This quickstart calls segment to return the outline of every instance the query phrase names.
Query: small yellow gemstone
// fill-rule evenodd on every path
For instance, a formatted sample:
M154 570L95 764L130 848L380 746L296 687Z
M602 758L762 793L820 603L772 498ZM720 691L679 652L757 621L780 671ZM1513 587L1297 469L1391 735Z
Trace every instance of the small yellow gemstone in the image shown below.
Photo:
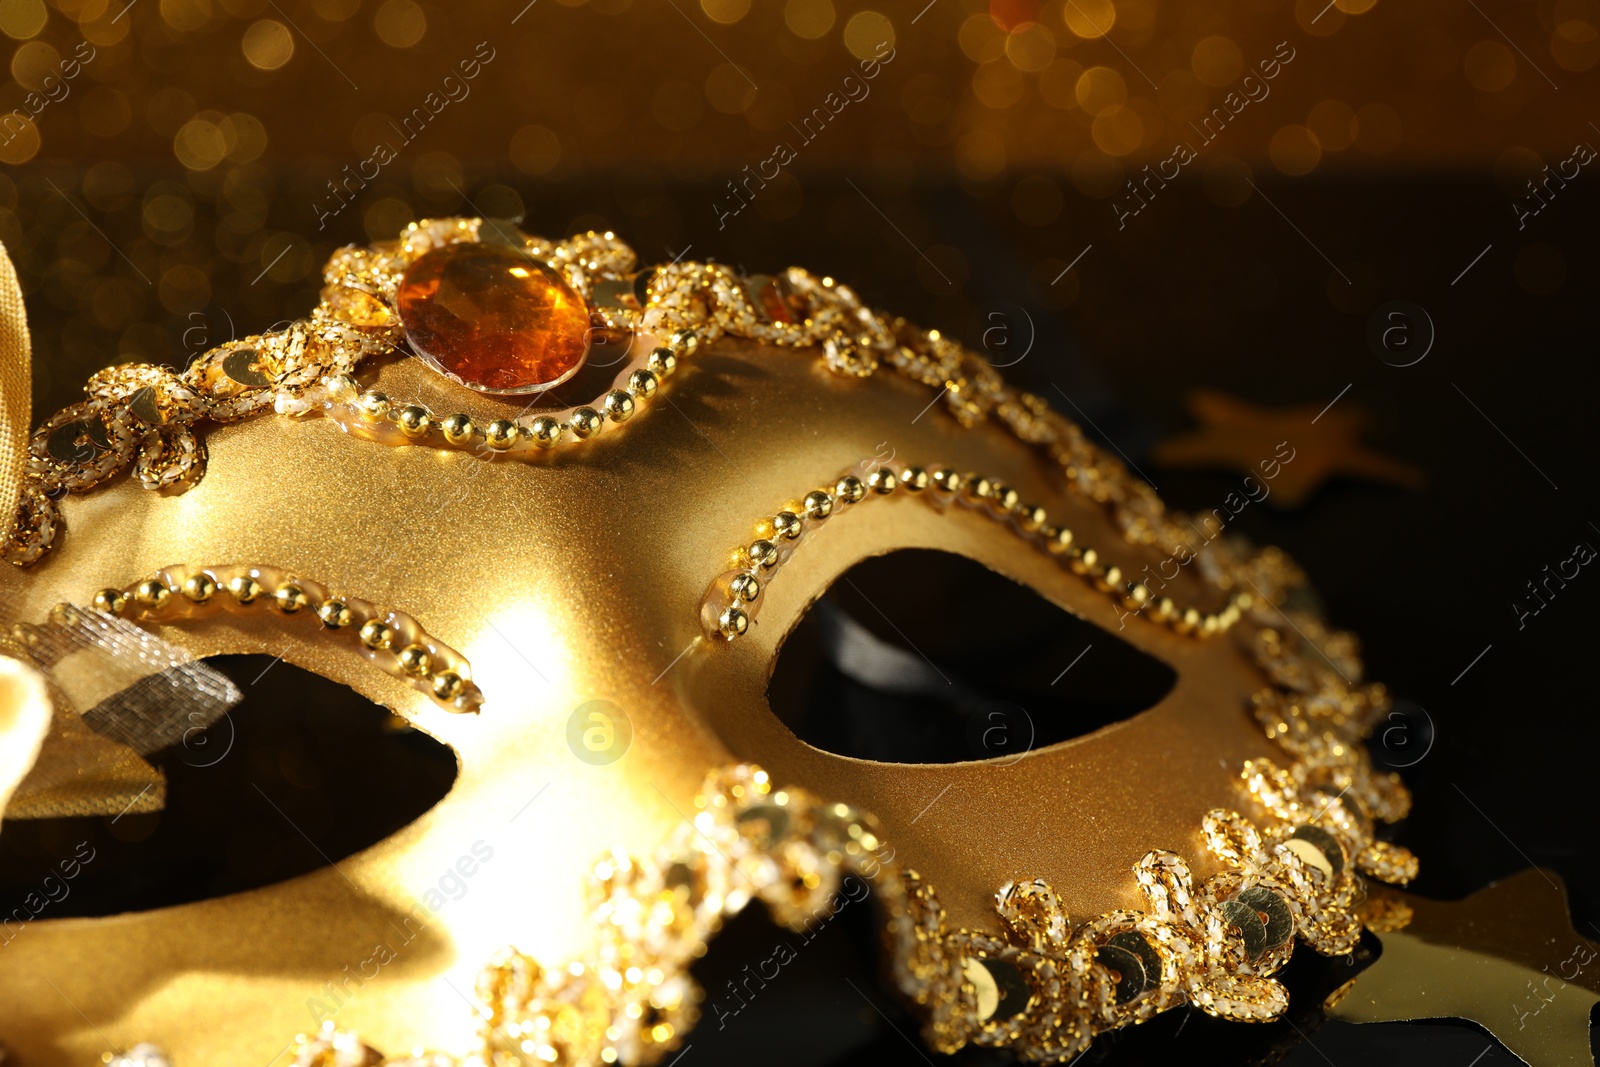
M575 373L585 360L590 344L589 312L583 299L554 268L520 251L493 243L457 242L426 252L408 267L397 290L396 307L412 349L448 376L470 388L489 393L525 393L560 383Z

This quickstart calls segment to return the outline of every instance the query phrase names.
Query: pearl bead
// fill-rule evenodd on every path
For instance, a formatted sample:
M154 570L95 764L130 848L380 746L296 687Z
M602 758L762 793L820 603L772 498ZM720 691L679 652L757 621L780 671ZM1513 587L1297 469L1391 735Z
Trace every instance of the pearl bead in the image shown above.
M369 649L376 651L389 648L393 640L393 631L391 627L378 620L369 620L360 628L359 637L362 644Z
M401 409L396 421L398 426L405 435L412 438L420 438L426 436L431 427L431 417L426 409L418 405L409 405Z
M339 600L331 599L326 601L318 607L317 614L324 626L331 630L341 629L348 626L353 620L353 614L346 604Z
M186 598L193 603L200 604L206 603L214 594L217 588L217 584L210 576L203 573L198 573L186 578L181 587L181 591Z
M548 416L538 416L532 420L528 427L528 436L536 445L547 448L557 444L563 432L563 426L553 418Z
M749 625L749 617L745 612L736 607L730 607L723 611L719 619L719 629L723 636L731 639L746 633Z
M802 503L807 516L813 519L825 519L832 513L834 505L833 497L825 491L817 490L807 494Z
M376 390L363 393L356 404L365 417L374 421L380 421L389 418L391 403L389 397L385 394Z
M649 355L646 366L648 370L663 378L673 373L677 366L677 357L671 349L663 347L658 347Z
M580 439L587 439L600 431L603 424L603 419L600 413L591 407L586 406L575 409L568 419L568 425L574 435Z
M657 391L659 382L657 376L649 370L634 370L629 376L627 388L629 393L637 399L647 400L653 397Z
M464 687L464 680L455 672L446 670L439 672L432 677L431 686L434 696L441 700L447 701L454 700L462 691Z
M285 614L293 614L297 613L308 605L309 599L301 587L293 583L289 583L279 587L273 595L275 606Z
M624 390L613 390L607 393L604 402L605 415L612 421L620 423L625 422L632 417L636 409L635 400Z
M418 677L425 676L431 665L432 658L426 647L419 644L415 644L404 647L397 655L399 665L406 674Z
M770 567L776 564L778 557L778 548L770 541L763 539L753 542L749 547L749 555L752 562L762 567Z
M135 586L134 597L139 604L147 609L159 610L167 605L171 595L171 589L160 579L151 578L140 582Z
M127 599L122 590L113 588L105 588L96 593L93 600L93 605L96 610L114 615L121 614L125 608Z
M240 605L248 605L257 600L263 591L261 584L253 578L247 575L241 575L230 580L228 584L228 591Z
M519 431L515 422L507 419L498 419L491 422L485 429L485 441L490 448L497 451L503 451L511 448L519 436Z
M473 420L467 414L457 413L446 417L441 423L441 429L446 440L450 443L456 445L462 445L471 441L476 429Z
M670 345L680 357L687 357L693 355L698 349L700 345L699 335L692 329L680 329L673 332L670 338Z

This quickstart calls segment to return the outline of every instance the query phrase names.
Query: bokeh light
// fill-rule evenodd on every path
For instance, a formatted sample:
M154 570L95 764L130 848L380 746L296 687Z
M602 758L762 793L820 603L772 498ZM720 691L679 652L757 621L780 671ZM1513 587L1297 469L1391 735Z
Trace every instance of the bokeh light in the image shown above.
M264 19L251 24L245 31L241 45L243 53L251 65L262 70L276 70L287 64L294 54L295 46L293 38L287 26L273 19Z
M701 9L711 21L724 25L732 25L743 19L750 12L751 0L700 0Z
M863 10L851 16L845 25L843 32L844 44L851 54L862 60L871 59L887 52L895 46L895 31L892 23L884 14L870 10Z
M816 39L825 36L834 26L837 16L832 0L787 0L784 9L785 24L792 33L804 39Z
M410 48L416 46L424 37L427 27L427 19L423 8L412 0L385 0L374 16L374 28L380 40L394 48Z
M1117 10L1111 0L1066 0L1062 10L1062 17L1067 27L1080 38L1094 39L1107 35L1117 22Z
M17 40L26 40L35 36L44 30L48 20L48 11L42 0L0 0L0 33Z

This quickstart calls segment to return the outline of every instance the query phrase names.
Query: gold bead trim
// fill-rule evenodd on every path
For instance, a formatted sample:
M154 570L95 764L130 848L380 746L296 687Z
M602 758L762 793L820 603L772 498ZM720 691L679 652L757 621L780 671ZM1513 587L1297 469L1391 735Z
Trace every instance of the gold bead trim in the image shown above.
M169 566L129 586L104 588L93 596L94 609L144 624L176 624L224 614L235 615L264 614L295 618L353 647L364 659L394 677L402 679L446 709L457 712L477 712L483 703L483 694L471 679L471 666L463 655L427 633L415 618L402 612L382 609L368 600L336 595L325 585L270 566L233 565L198 568L186 566Z
M320 302L308 320L211 349L178 376L161 367L131 364L109 368L90 379L87 400L57 413L34 434L20 505L0 554L17 565L29 565L46 553L64 528L57 501L68 492L88 490L133 462L144 487L179 492L204 476L205 451L193 428L202 419L228 423L270 410L289 415L326 414L351 434L389 444L466 448L484 457L534 458L555 445L585 441L629 420L654 397L682 360L726 333L786 346L818 346L825 366L844 377L867 377L884 367L936 390L947 411L964 427L993 418L1017 438L1041 449L1060 467L1070 488L1105 506L1129 542L1188 547L1192 531L1167 513L1154 491L1038 397L1007 386L996 369L957 342L865 307L851 287L794 267L774 276L745 276L717 263L678 262L639 271L634 252L612 234L591 232L557 242L524 235L507 225L467 217L414 222L394 241L338 250L326 264ZM624 335L637 350L605 394L585 406L486 421L464 413L444 414L358 386L355 368L369 356L401 350L396 295L404 270L425 252L457 242L489 242L514 246L559 273L589 304L593 329Z
M829 487L815 489L755 526L752 540L732 552L736 565L713 580L701 607L701 622L707 635L732 641L744 635L757 618L764 590L800 546L836 514L867 500L915 496L947 515L952 504L986 516L1053 557L1110 598L1124 614L1140 614L1181 634L1204 639L1230 631L1256 600L1250 592L1234 592L1221 610L1205 612L1153 594L1148 584L1129 579L1118 566L1107 563L1095 549L1079 543L1069 528L1052 523L1044 507L1023 502L1015 490L995 479L945 468L890 467L868 459L844 474Z
M332 378L323 385L328 402L324 413L353 435L391 445L413 444L466 449L482 455L502 454L512 458L531 458L557 445L583 442L631 420L652 400L683 359L698 349L699 339L693 330L678 330L666 342L626 362L610 390L593 403L506 419L482 419L463 412L441 415L419 403L401 403L376 390L363 391L350 376Z

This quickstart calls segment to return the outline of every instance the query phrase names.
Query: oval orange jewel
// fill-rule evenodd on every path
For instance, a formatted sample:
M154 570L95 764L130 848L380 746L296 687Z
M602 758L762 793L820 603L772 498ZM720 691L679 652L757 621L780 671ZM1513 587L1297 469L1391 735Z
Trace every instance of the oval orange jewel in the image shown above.
M428 252L408 267L401 281L395 303L411 349L446 376L479 392L502 394L528 393L547 389L573 376L588 353L590 321L585 301L553 269L509 247L460 242Z

